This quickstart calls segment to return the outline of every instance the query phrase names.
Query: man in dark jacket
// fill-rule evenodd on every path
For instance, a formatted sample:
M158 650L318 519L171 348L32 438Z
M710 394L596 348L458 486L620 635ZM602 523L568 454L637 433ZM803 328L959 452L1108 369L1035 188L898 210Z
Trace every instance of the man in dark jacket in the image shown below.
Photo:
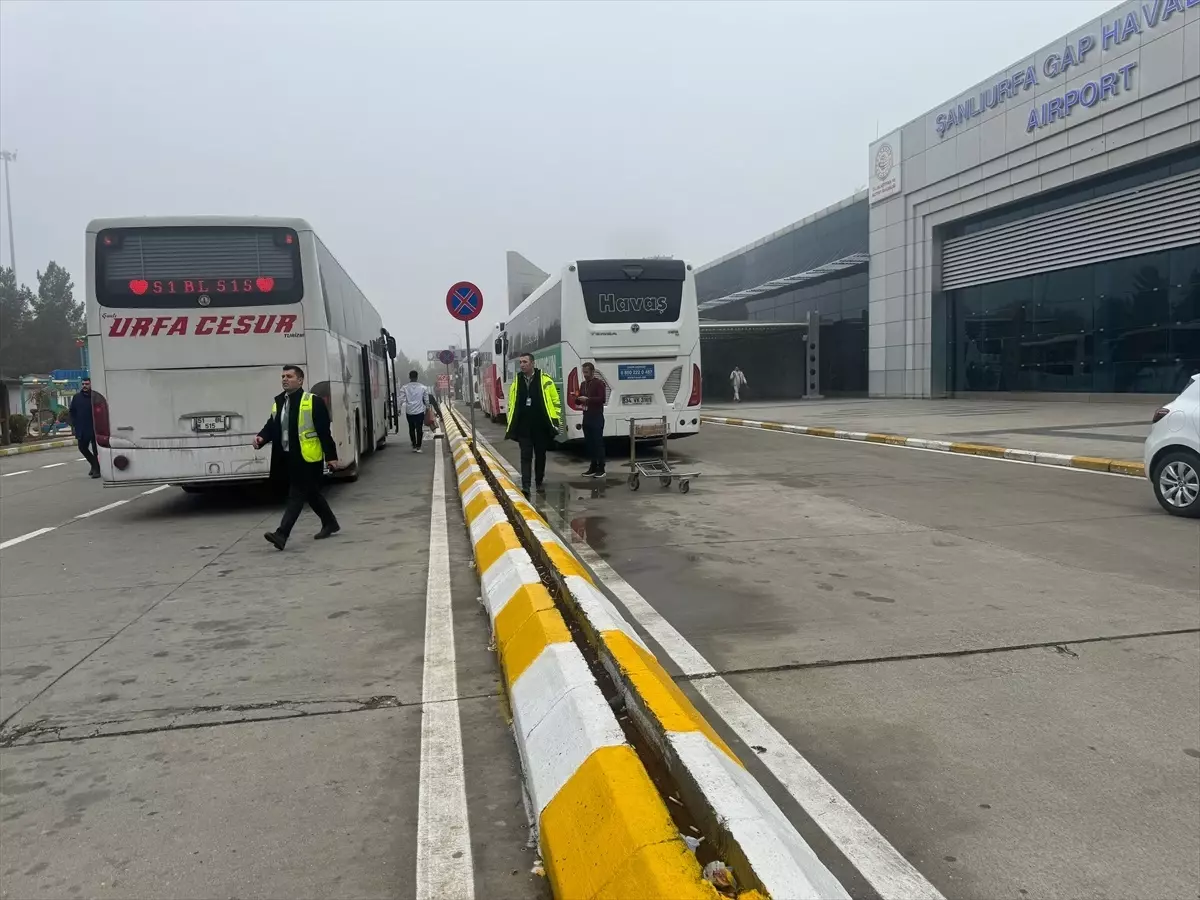
M559 432L561 420L559 394L552 379L535 366L533 356L526 352L519 357L519 370L509 388L506 438L520 443L520 454L522 489L527 497L530 492L531 474L534 478L538 492L544 490L544 482L547 450Z
M77 440L79 451L90 466L89 477L94 478L101 477L97 456L93 416L91 384L90 378L84 378L81 383L81 390L72 398L68 412L68 421Z
M607 387L604 381L596 377L594 363L584 362L581 366L584 378L577 397L577 402L583 409L583 429L586 447L590 462L589 467L583 477L606 478L606 461L604 439L604 408L607 397Z
M283 550L293 527L306 503L320 519L322 527L314 538L324 539L340 531L340 525L322 493L323 461L332 469L342 468L337 458L336 445L331 436L329 412L322 398L303 390L304 373L300 367L288 365L283 368L282 377L283 392L275 397L270 418L254 440L255 449L271 442L274 463L276 454L286 470L289 480L289 493L283 517L277 530L265 533L264 538L279 550Z

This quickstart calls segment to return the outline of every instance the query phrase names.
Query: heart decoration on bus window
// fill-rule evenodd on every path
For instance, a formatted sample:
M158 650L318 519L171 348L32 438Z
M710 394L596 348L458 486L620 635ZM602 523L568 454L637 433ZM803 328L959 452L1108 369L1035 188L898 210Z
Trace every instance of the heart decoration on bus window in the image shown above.
M129 287L132 293L139 296L144 295L148 289L149 285L147 280L143 279L134 279L129 282Z
M274 285L274 278L270 276L261 276L256 279L256 285L260 292L267 293L272 292Z

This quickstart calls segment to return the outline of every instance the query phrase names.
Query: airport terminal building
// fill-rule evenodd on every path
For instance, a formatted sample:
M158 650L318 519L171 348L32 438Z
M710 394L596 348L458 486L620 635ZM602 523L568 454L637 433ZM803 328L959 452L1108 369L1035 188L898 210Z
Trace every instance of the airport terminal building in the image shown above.
M903 398L1027 393L1090 395L1175 393L1200 366L1200 0L1143 0L1118 7L945 102L870 145L868 190L698 269L697 288L703 318L725 322L796 324L811 310L821 321L821 393ZM748 344L740 364L754 384L757 355Z

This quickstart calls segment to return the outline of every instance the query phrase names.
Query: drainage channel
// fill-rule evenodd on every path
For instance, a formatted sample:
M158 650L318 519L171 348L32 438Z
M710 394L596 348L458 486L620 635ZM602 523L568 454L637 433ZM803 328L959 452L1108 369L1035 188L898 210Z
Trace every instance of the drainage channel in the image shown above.
M622 693L588 640L573 605L564 599L564 588L559 574L547 556L542 544L531 532L525 519L515 507L512 500L476 447L468 441L467 445L482 474L512 525L521 544L531 558L543 585L553 600L603 696L611 707L627 741L638 757L663 801L675 826L703 868L710 863L720 861L719 841L704 832L702 820L690 811L684 799L687 795L681 788L665 761L646 734L638 728L635 720L626 707ZM714 885L721 896L737 896L733 884L726 886L718 883ZM731 864L735 877L742 874ZM739 878L736 883L744 886L747 882Z

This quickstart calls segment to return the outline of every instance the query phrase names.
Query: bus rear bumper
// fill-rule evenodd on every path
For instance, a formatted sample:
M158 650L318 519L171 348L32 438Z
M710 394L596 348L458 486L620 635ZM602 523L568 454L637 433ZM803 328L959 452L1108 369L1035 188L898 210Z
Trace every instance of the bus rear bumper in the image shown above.
M200 448L98 448L103 486L108 487L152 486L166 484L212 484L264 480L270 477L270 447L257 451L251 446L202 447Z
M653 426L655 420L660 420L665 416L667 420L667 434L670 439L689 436L699 432L701 413L698 408L683 410L652 410L633 412L624 407L618 415L612 408L606 408L604 435L606 439L629 438L629 421L631 417L637 419L637 425ZM563 443L571 443L584 440L582 428L582 418L570 417L568 421L565 433L561 434L559 440Z

